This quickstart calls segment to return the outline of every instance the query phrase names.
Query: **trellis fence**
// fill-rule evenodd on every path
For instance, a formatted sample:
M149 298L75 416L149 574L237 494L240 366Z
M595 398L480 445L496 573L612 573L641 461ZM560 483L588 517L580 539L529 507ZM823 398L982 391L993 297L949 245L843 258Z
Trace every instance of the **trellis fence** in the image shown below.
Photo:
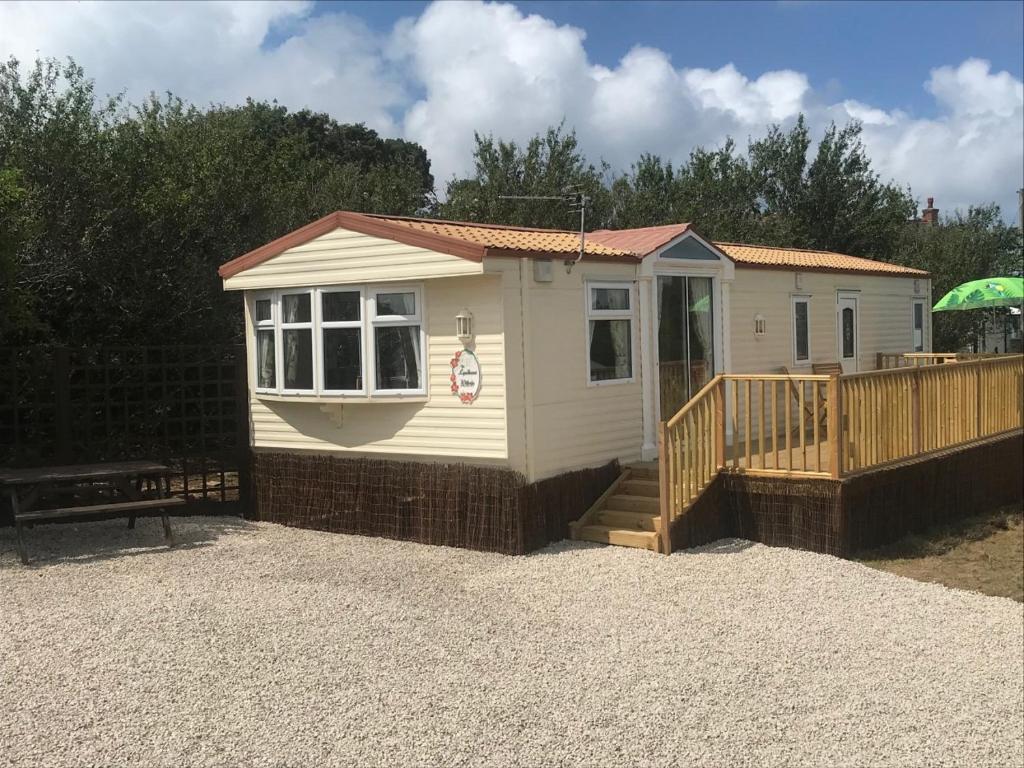
M248 402L244 346L111 346L87 348L49 347L0 347L0 466L25 466L141 459L161 460L174 468L171 491L193 504L192 511L243 512L248 500Z

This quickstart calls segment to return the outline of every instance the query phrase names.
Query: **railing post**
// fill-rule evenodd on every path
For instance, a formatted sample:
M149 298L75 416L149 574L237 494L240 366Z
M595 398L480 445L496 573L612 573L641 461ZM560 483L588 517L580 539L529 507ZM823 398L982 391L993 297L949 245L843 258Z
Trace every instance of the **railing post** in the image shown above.
M916 368L912 371L911 384L911 409L912 431L912 450L915 455L919 454L922 449L922 427L920 393L920 370Z
M725 466L726 413L725 415L726 398L725 379L723 378L716 387L714 397L715 419L716 468L721 468Z
M975 432L974 437L979 440L982 436L982 404L983 397L982 388L982 365L975 365Z
M842 474L843 451L842 430L842 409L840 380L838 375L831 375L827 385L827 398L828 438L831 445L831 457L830 470L832 479L839 479Z
M659 465L659 491L661 530L661 537L662 552L667 555L671 554L672 548L671 536L670 487L668 452L669 448L668 429L666 422L659 422L658 437Z

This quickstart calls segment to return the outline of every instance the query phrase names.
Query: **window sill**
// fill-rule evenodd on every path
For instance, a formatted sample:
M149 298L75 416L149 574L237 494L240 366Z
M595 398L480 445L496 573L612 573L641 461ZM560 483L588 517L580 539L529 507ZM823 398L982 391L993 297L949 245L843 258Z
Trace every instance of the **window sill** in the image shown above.
M423 403L428 401L429 397L425 393L357 395L322 395L310 394L306 395L254 392L255 398L262 401L275 402L302 403L314 403L319 404L332 403L343 404L350 403L354 404L405 403Z

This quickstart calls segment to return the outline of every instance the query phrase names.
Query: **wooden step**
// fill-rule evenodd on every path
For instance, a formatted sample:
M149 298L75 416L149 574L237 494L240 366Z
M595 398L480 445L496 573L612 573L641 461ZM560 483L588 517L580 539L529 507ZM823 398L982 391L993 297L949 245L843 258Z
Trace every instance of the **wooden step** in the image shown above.
M660 490L658 481L652 480L636 480L631 477L619 486L619 492L626 495L643 496L657 498L659 497Z
M600 525L585 525L577 531L577 539L602 543L659 551L659 534L649 531L627 530Z
M660 515L640 512L623 511L612 508L606 508L596 513L593 520L594 524L615 528L631 530L657 531L660 527Z
M659 467L657 462L644 462L640 463L632 464L627 467L631 473L631 477L635 479L654 480L658 480L659 476Z
M658 498L647 496L639 496L623 494L617 494L608 498L606 502L606 507L618 510L633 512L638 512L654 514L660 514L660 502Z

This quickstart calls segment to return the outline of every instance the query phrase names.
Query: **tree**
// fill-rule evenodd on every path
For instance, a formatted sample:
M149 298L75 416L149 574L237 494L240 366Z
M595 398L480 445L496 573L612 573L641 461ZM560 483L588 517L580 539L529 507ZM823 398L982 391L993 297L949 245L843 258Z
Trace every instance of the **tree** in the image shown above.
M943 218L939 225L909 224L902 229L893 261L927 270L932 274L932 304L937 301L955 286L968 281L996 276L1022 275L1023 270L1021 229L1007 225L1002 221L999 207L994 204L970 208L966 215L958 211ZM991 317L991 313L980 310L933 313L933 349L937 351L957 351L971 345L982 331L982 324Z
M81 68L73 62L39 61L23 77L16 59L0 65L0 168L8 168L17 177L19 235L8 271L19 293L29 297L48 340L70 344L238 341L242 316L238 295L224 293L216 268L222 263L338 208L410 216L427 208L433 183L425 150L409 141L382 138L363 125L341 125L326 115L306 111L291 113L281 105L250 101L239 107L216 106L201 110L169 95L133 106L120 97L101 101Z
M575 132L565 133L560 125L532 138L523 148L514 142L497 141L491 136L475 135L476 147L474 151L475 172L472 177L448 182L445 201L437 206L436 213L443 218L510 225L565 229L579 229L579 216L571 211L569 206L550 201L504 200L501 196L556 196L577 191L590 197L591 205L588 211L588 230L604 225L609 215L610 195L604 181L607 165L590 165L580 153Z

